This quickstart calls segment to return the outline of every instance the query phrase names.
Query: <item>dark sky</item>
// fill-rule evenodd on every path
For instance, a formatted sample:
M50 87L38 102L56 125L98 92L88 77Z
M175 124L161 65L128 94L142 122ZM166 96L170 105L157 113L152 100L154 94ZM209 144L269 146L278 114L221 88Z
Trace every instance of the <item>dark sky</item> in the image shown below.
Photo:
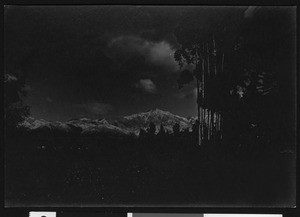
M28 94L24 101L31 107L32 116L49 120L65 121L72 118L85 117L97 118L124 115L160 108L182 116L196 116L196 105L194 93L194 83L181 90L178 89L177 83L179 68L173 57L174 52L179 45L173 31L178 25L203 26L213 25L234 14L244 13L248 7L183 7L101 6L5 6L5 67L6 73L28 73L26 87Z

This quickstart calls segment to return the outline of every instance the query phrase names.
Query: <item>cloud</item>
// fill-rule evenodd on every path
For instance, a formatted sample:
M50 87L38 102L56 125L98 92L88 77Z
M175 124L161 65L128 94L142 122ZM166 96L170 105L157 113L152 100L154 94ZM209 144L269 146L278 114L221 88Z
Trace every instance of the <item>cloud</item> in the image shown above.
M151 62L155 64L163 65L167 67L173 71L175 71L179 69L179 67L174 58L174 56L175 50L171 47L169 43L165 41L162 41L158 43L153 43L151 47L149 49L149 55L148 57Z
M50 97L47 97L46 100L50 103L54 102L53 101Z
M139 82L135 83L134 86L136 88L141 89L146 92L151 93L155 93L157 92L157 88L155 84L154 84L152 80L148 79L140 79Z
M18 80L17 77L13 76L15 75L5 74L5 78L4 81L7 82L17 81Z
M170 44L170 43L164 40L160 41L153 41L144 39L138 36L130 35L122 35L124 36L119 36L112 39L108 44L108 46L112 53L115 53L115 55L122 55L127 57L138 54L145 58L145 62L151 65L155 65L163 69L162 72L174 72L180 69L173 57L175 50Z
M245 10L244 15L245 18L249 18L253 17L253 16L259 7L257 6L250 6Z
M87 102L89 103L80 104L75 106L83 110L91 115L104 115L110 112L113 108L113 106L107 103L97 102Z

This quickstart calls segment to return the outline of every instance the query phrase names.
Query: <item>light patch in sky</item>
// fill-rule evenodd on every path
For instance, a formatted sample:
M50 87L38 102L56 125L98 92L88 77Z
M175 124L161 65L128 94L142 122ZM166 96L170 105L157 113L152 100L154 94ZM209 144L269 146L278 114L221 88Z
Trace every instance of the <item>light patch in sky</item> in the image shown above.
M157 42L149 41L138 36L130 35L121 36L114 38L108 43L108 47L112 49L117 49L118 53L123 52L127 53L127 55L134 53L138 53L144 56L149 63L150 63L168 68L165 72L173 72L179 70L179 66L174 59L174 53L175 51L168 42L164 41Z
M247 18L251 18L254 14L258 7L259 6L249 6L244 13L244 17Z
M176 62L174 58L174 56L175 50L172 49L169 43L165 42L166 41L162 41L158 43L153 43L149 48L150 51L149 58L151 62L169 66L172 70L173 71L179 70L179 66Z
M29 217L56 217L56 212L44 212L33 211L29 212Z
M157 88L156 86L151 79L140 79L139 82L134 85L136 88L144 90L146 92L151 93L155 93L157 92Z
M17 77L13 76L15 75L5 74L5 78L4 81L6 82L17 81L18 80Z
M46 100L50 103L54 102L53 101L50 97L47 97Z

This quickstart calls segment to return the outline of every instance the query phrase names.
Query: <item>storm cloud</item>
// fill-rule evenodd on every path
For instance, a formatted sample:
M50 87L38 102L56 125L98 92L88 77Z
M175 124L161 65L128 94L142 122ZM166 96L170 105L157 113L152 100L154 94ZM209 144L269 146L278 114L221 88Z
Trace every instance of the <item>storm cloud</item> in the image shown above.
M5 44L4 51L6 72L12 72L21 71L28 75L26 82L34 91L29 92L27 101L32 108L33 115L46 119L65 120L72 118L79 113L83 115L119 115L142 111L152 106L182 114L190 113L192 109L176 109L181 103L179 97L169 97L178 92L177 83L180 68L174 59L174 53L180 45L175 35L176 27L189 25L192 29L196 26L209 25L238 10L243 13L248 8L240 9L213 7L159 7L149 6L145 7L137 6L63 6L10 6L4 8L4 20ZM43 113L44 105L40 103L50 96L54 103L47 103L47 113ZM190 102L194 102L192 96Z

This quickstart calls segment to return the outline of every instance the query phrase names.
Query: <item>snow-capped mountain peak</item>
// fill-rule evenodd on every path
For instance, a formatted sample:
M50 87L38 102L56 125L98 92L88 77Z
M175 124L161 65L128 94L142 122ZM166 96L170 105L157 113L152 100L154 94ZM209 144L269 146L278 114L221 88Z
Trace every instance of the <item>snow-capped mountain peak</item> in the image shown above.
M168 111L164 111L159 109L155 109L147 112L144 112L125 116L114 121L114 124L122 128L126 128L126 129L136 133L141 129L145 129L148 128L150 123L152 123L156 125L158 131L158 126L163 125L167 130L172 132L172 128L176 123L180 125L181 129L191 128L191 124L186 118L176 115L175 115Z
M151 123L155 124L158 131L160 125L163 125L165 129L171 132L173 131L173 126L178 123L180 127L183 130L187 128L191 128L193 122L192 119L187 119L187 118L172 114L171 112L158 109L154 109L147 112L143 112L113 119L105 120L107 119L93 119L85 118L73 119L63 123L57 121L53 122L47 121L42 119L38 120L31 117L27 118L20 126L29 130L36 130L41 128L51 130L57 130L67 132L71 131L74 129L80 129L81 134L100 133L115 133L119 135L127 135L131 133L138 134L141 129L147 129Z

